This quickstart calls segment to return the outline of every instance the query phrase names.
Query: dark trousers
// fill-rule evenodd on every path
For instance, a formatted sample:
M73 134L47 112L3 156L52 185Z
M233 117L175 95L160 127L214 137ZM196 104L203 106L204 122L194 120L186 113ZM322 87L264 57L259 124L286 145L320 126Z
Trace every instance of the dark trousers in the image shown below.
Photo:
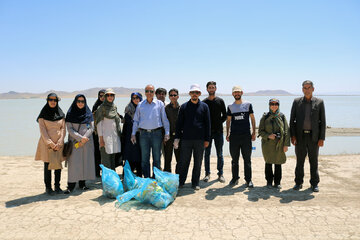
M281 164L275 164L265 163L265 179L267 180L267 184L268 184L272 185L273 181L275 185L280 185L281 180L282 176L282 168ZM273 164L275 166L274 173L273 170Z
M111 154L107 154L105 150L105 147L101 147L100 149L101 157L101 163L106 167L110 169L115 170L116 166L115 163L116 153Z
M47 189L50 189L51 187L51 170L48 170L48 167L49 163L45 162L44 163L44 182ZM61 173L61 169L59 169L54 171L55 178L55 182L54 184L55 188L59 188L60 186Z
M245 180L246 182L250 182L252 177L251 162L252 145L251 136L250 134L240 135L232 134L234 135L230 135L230 141L229 146L230 150L230 154L232 158L232 178L235 179L239 179L239 166L240 150L242 155L244 163L244 172Z
M319 147L317 142L312 141L312 136L310 132L310 134L306 134L304 133L301 140L300 141L298 140L296 145L295 146L295 151L297 160L296 164L295 175L295 183L298 185L303 184L304 172L304 164L306 156L308 155L309 159L310 167L310 184L313 186L317 186L320 181L318 170L318 159Z
M173 136L171 136L169 140L165 143L164 150L164 159L165 157L164 171L171 172L171 165L173 152L174 152L175 158L177 163L181 160L180 159L180 146L178 149L174 149L173 142L174 144L175 137ZM178 174L179 174L178 164L177 164L176 165L175 173Z
M204 140L181 140L181 149L180 162L179 169L180 173L179 180L179 184L182 185L185 183L187 176L192 154L193 154L194 162L192 174L192 186L197 186L199 185L202 160L204 151Z
M95 171L96 176L99 177L100 177L100 173L101 167L100 169L101 160L101 156L99 146L99 139L97 134L93 133L94 149Z
M161 155L162 137L162 132L161 128L150 132L143 130L140 131L140 135L139 139L141 151L142 159L141 157L142 172L144 177L146 178L150 177L150 150L152 150L153 166L153 167L157 167L159 169L161 168L160 159Z
M205 150L205 155L204 159L205 167L205 174L208 175L210 174L210 158L212 143L213 138L214 140L216 150L217 160L217 166L218 174L219 176L223 175L223 168L224 162L223 153L223 149L224 139L223 132L219 133L212 133L209 143L209 145Z

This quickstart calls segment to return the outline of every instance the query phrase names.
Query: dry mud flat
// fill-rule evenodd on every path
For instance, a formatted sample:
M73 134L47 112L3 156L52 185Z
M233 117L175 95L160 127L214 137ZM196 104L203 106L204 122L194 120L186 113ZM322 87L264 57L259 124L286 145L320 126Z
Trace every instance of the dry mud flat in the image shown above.
M224 173L226 184L222 184L216 181L216 159L211 159L212 178L208 183L200 182L201 190L196 192L192 190L189 183L182 189L174 203L164 210L160 210L132 201L126 204L120 209L114 208L115 201L102 196L101 183L97 181L89 183L91 190L84 192L77 190L69 196L65 195L48 196L43 193L44 188L41 163L32 161L33 157L0 157L2 165L0 172L1 187L0 192L0 239L167 239L360 239L360 155L343 155L339 156L320 156L319 167L321 181L319 193L313 193L309 188L309 164L306 164L304 188L300 191L292 191L295 159L290 157L283 167L282 189L279 191L265 187L263 158L253 158L253 180L255 187L249 190L243 184L243 177L237 186L230 188L227 184L231 177L230 158L225 158ZM64 168L61 185L65 189L68 171ZM118 173L122 171L120 166Z

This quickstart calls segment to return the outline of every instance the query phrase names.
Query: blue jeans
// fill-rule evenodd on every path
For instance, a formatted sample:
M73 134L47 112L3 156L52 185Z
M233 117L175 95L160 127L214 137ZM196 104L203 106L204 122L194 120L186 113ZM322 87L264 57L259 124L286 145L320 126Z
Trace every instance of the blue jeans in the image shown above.
M158 129L150 132L148 132L145 130L140 130L140 137L139 137L141 152L141 163L143 175L146 178L150 177L150 149L152 149L153 165L154 166L160 169L160 158L161 154L162 138L162 129Z
M206 175L210 174L210 159L212 143L212 139L214 139L217 157L217 166L218 174L219 176L223 175L223 164L224 166L223 150L224 138L223 133L213 133L211 136L209 143L209 145L205 150L205 155L204 159L205 163L205 173Z

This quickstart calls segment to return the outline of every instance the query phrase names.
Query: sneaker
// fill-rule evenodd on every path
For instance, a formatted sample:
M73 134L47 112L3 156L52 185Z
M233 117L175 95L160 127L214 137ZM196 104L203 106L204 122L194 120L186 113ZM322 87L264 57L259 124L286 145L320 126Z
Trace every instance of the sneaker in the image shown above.
M283 188L282 187L280 184L276 184L275 183L274 188L279 189Z
M298 190L302 189L302 184L296 184L295 186L294 184L293 190Z
M200 186L198 185L196 186L192 186L192 188L196 191L200 190Z
M234 179L234 177L229 183L230 186L233 186L238 184L238 178Z
M249 188L253 188L254 186L252 182L253 181L250 181L246 183L247 187Z
M208 182L210 179L210 174L207 174L203 179L204 182Z
M319 187L317 186L313 186L311 187L313 192L319 192Z
M218 180L219 182L224 183L225 183L225 177L224 179L223 175L219 175Z
M63 190L59 187L55 187L55 193L58 194L62 194L63 192Z
M68 189L64 191L64 194L70 194L73 190Z

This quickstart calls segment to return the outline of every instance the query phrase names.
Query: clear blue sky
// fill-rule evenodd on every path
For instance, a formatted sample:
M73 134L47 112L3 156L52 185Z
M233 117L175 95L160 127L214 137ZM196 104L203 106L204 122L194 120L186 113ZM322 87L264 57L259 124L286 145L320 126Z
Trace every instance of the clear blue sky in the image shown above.
M360 92L360 1L339 0L335 1L282 1L278 0L250 1L233 0L213 1L192 0L184 1L135 1L106 1L82 0L74 1L0 0L0 92L16 91L21 92L43 92L51 89L68 91L85 89L93 87L142 87L151 82L157 87L177 88L182 92L188 91L190 84L199 83L205 91L205 83L210 80L218 82L218 92L230 93L232 85L241 85L246 92L268 89L282 89L295 93L300 93L302 80L313 79L317 93L344 92Z

